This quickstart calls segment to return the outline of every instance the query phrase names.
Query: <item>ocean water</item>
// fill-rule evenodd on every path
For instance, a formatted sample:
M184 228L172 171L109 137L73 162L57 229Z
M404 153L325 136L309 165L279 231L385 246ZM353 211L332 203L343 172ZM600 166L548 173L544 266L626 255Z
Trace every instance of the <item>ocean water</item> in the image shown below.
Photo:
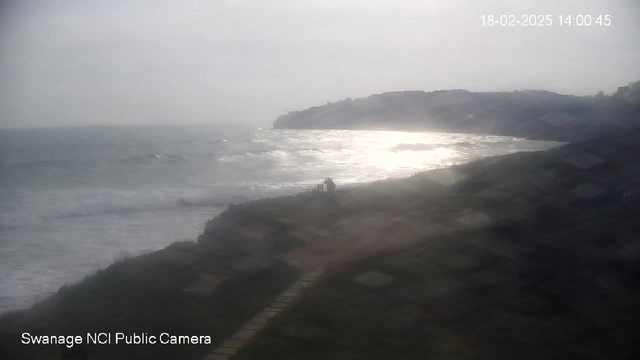
M261 198L309 191L329 175L340 188L382 179L408 176L420 171L468 162L478 158L522 151L546 150L559 144L506 137L457 134L362 131L279 130L232 126L149 126L144 127L106 127L0 130L0 312L27 307L57 290L60 286L78 281L118 259L160 249L177 240L195 240L203 230L205 222L225 209L230 204Z

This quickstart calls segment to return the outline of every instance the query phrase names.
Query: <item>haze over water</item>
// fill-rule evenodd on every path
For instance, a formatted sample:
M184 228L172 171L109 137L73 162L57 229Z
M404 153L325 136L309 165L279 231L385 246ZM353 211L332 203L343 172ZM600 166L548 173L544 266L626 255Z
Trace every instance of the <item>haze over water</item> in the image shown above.
M206 221L223 211L229 204L261 198L309 191L329 175L340 188L387 178L405 177L421 171L463 163L480 157L547 149L558 144L505 137L455 134L354 131L275 130L233 126L199 126L103 127L0 130L0 274L0 312L12 309L24 308L54 292L62 285L75 282L121 258L160 249L179 239L195 240L202 232Z

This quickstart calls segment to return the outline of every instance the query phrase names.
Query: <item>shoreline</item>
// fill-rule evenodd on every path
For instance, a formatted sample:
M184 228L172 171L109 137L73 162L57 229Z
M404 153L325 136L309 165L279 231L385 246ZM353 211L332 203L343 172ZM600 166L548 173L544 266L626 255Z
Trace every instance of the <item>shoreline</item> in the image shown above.
M164 249L118 262L74 285L63 287L54 295L26 309L0 314L0 345L0 354L4 352L17 359L42 356L53 351L45 346L19 347L16 342L20 333L37 331L60 335L93 332L149 332L153 329L165 329L169 333L180 323L181 331L198 336L210 336L213 344L219 343L307 271L326 266L330 279L341 279L354 268L379 257L412 248L426 242L429 246L455 254L463 240L480 234L498 252L523 256L530 253L522 250L537 241L539 246L553 242L539 240L561 236L565 232L591 225L590 234L602 236L613 223L618 231L634 229L634 224L618 213L634 210L618 206L640 175L634 167L619 167L636 161L606 150L615 147L626 150L638 148L634 137L638 132L630 132L596 140L570 144L540 152L524 152L481 159L470 163L416 174L407 178L383 180L336 191L337 204L331 204L320 194L309 193L257 200L235 205L208 222L197 242L175 242ZM96 347L89 349L98 358L120 357L143 358L201 358L213 350L210 345L176 346L168 350L144 345L145 354L115 346ZM602 261L627 263L615 251L595 258L588 241L583 244L573 242L569 251L585 257L587 264L598 264ZM456 262L457 267L471 266L480 253L471 253ZM577 178L589 173L609 176L581 183ZM513 281L526 282L522 274L506 272ZM623 265L619 282L626 284ZM524 266L530 262L520 260L512 266ZM558 255L549 255L553 265ZM543 271L530 264L534 273Z
M583 141L596 138L609 130L617 131L637 125L635 119L640 110L638 103L637 86L620 87L612 96L581 96L565 95L542 90L527 90L508 92L473 92L459 89L430 91L398 91L381 93L355 99L350 98L297 111L291 111L278 117L273 124L276 129L388 129L410 131L466 132L569 142Z
M36 246L41 240L37 239L30 242L35 246L29 248L34 249L27 254L28 263L26 271L22 274L11 270L21 268L19 259L5 263L5 268L9 269L7 279L7 292L24 295L16 298L5 299L2 303L0 313L13 310L26 309L34 303L33 299L42 300L44 293L48 296L56 292L60 286L76 283L86 275L92 274L99 269L103 269L117 259L127 256L134 256L150 250L158 250L169 245L171 241L178 239L190 239L194 240L202 233L205 221L218 213L218 210L207 210L203 208L202 214L194 215L193 211L199 211L201 204L206 204L213 201L217 198L232 198L223 192L219 194L215 193L201 195L197 192L193 192L194 196L188 196L189 200L179 197L178 204L174 210L173 194L168 195L167 199L172 201L167 210L159 210L167 206L163 204L148 203L155 213L147 212L143 205L139 205L135 199L128 203L124 203L121 199L105 202L109 203L113 202L115 205L103 206L101 200L91 201L87 206L80 202L69 201L61 207L56 206L49 211L44 212L42 224L38 221L37 226L42 225L41 237L45 237L49 234L57 234L56 228L63 226L59 229L72 229L76 226L95 228L94 223L100 222L102 227L108 227L112 231L117 228L119 231L110 236L114 239L109 239L106 232L102 232L105 236L101 236L101 227L93 232L87 232L87 243L102 244L100 253L95 254L98 261L93 261L94 267L90 263L81 267L75 264L83 261L72 258L77 249L82 253L83 245L72 251L66 251L61 259L65 261L56 267L50 266L49 283L39 284L36 272L30 270L41 264L48 264L49 256L40 257ZM466 161L472 152L477 151L475 146L469 146L470 143L481 142L478 152L486 152L491 156L494 148L500 148L507 152L512 148L526 149L552 147L556 143L537 143L519 140L511 141L511 137L506 137L464 136L471 142L465 143L457 139L458 134L451 138L446 134L431 134L424 136L414 137L408 134L407 138L415 141L405 141L401 135L399 140L395 141L389 146L378 146L385 155L390 155L389 159L402 159L405 150L427 150L423 148L411 147L411 144L391 147L397 142L418 143L420 139L424 138L426 142L435 144L431 148L445 147L451 150L452 164L461 161ZM355 172L349 171L353 177L341 179L351 181L364 181L359 183L347 184L340 184L341 189L356 186L361 186L370 182L377 176L385 176L388 174L381 174L365 171L362 175L360 169ZM6 233L8 240L18 245L21 237L30 236L27 232L33 225L26 226L16 225L12 228L6 228L11 231ZM180 226L174 226L174 231L167 232L167 236L163 236L160 229L164 229L163 222L154 220L169 216L173 218L185 218L190 220L180 222ZM140 229L137 234L127 230L126 225L129 221L133 223L142 216L147 217L148 213L149 225ZM424 157L425 167L442 167L444 162L440 163L433 162L424 156L430 157L431 152L416 152L415 156L420 157L420 162ZM60 239L54 238L59 244L64 244L64 237L68 234L68 243L75 243L76 234L62 230ZM401 169L396 171L390 171L387 178L395 178L395 176L406 176L412 174L414 170ZM121 216L122 209L125 205L131 208L132 216L130 220L128 214ZM33 275L32 280L23 285L19 281L20 276L26 279L26 275ZM296 187L289 193L294 193L305 190L293 183L283 185ZM313 156L318 158L318 161L323 163L327 160L324 155L317 152ZM33 290L40 285L46 291L33 295ZM57 220L53 221L47 219L48 213L61 217ZM135 244L147 244L145 237L152 239L149 245L136 246ZM97 195L102 194L89 191L84 198L89 198L92 194ZM372 138L387 137L383 134L373 134ZM65 215L65 212L77 213L79 217ZM114 221L106 222L112 212L114 216ZM238 192L230 188L228 194L237 194ZM128 239L125 243L119 244L119 239ZM250 194L246 197L252 196L261 197L261 194ZM407 151L408 156L413 156L413 151ZM301 131L302 137L306 137L305 131ZM273 186L280 185L280 182L274 182ZM29 289L29 291L18 292L22 289ZM17 214L12 217L21 220ZM392 167L398 167L392 163L388 163ZM181 231L180 228L189 230L187 232ZM314 135L314 137L321 137L324 135ZM356 136L350 133L349 138ZM85 242L80 238L77 242ZM96 216L93 215L92 211L96 211ZM406 164L411 167L411 161ZM255 192L268 191L264 189ZM77 274L83 274L79 279ZM499 145L502 141L506 145ZM59 211L59 215L52 210ZM115 193L114 195L121 196L121 194ZM100 214L105 211L107 215ZM309 184L306 188L313 187ZM272 197L277 195L267 194ZM145 195L142 200L147 200ZM179 233L184 232L184 237ZM377 159L373 155L371 159ZM129 211L126 207L123 211ZM117 246L108 245L112 243ZM398 137L393 134L393 138ZM363 155L367 155L366 150ZM88 212L85 216L84 211ZM203 198L207 199L201 202ZM110 195L111 191L106 194Z

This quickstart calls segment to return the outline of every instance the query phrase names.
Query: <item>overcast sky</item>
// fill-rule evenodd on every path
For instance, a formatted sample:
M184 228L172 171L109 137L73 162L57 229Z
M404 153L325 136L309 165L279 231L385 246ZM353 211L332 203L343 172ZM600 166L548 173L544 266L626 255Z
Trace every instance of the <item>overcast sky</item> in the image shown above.
M245 122L267 126L280 114L351 97L398 90L432 90L458 88L479 91L542 89L577 95L595 94L599 89L609 93L633 80L640 80L640 1L634 0L267 0L23 0L0 2L0 127L137 124L214 123ZM481 15L516 14L551 14L555 23L549 28L482 27ZM557 15L610 15L610 27L560 27Z

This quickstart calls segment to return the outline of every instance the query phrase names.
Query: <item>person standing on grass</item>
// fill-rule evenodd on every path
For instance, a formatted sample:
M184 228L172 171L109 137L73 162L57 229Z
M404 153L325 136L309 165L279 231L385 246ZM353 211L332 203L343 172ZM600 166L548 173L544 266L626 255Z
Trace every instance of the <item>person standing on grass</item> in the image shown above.
M333 196L336 186L332 179L329 177L324 181L324 185L325 183L327 187L327 191L329 195L329 202L332 202L333 200Z

